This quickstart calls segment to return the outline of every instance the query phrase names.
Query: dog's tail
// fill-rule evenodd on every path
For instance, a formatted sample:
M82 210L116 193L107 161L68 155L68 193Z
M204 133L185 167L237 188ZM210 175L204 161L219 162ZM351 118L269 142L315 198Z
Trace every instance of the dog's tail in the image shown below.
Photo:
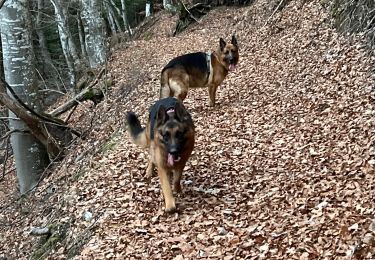
M164 68L162 71L161 76L161 80L160 95L160 99L168 97L173 96L173 92L172 94L171 91L169 84L168 68Z
M127 123L128 127L133 143L143 148L149 147L148 146L148 141L146 129L142 127L139 120L136 115L132 112L128 112L127 117Z

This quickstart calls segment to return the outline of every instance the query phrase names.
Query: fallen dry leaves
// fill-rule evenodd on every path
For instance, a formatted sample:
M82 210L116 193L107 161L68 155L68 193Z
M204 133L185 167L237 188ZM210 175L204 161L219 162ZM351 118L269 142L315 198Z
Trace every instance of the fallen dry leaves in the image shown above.
M375 89L373 72L374 58L367 55L360 38L348 39L337 34L329 25L327 12L315 1L303 4L292 2L280 13L276 13L267 26L262 26L270 13L266 1L258 1L254 6L243 8L217 8L204 17L202 21L176 37L165 37L167 14L153 27L153 37L130 42L126 49L114 53L108 66L117 83L104 102L93 108L88 104L76 114L73 124L84 129L93 121L93 126L88 137L76 143L63 162L55 165L53 170L33 196L0 210L0 242L1 256L11 259L27 257L38 240L28 234L32 227L41 227L54 222L64 223L68 227L65 239L48 253L50 259L66 258L78 254L74 259L131 258L196 259L200 258L227 259L325 259L374 258L375 212L374 168L375 164ZM206 90L202 89L189 92L186 102L195 122L197 134L196 147L183 176L184 194L177 197L181 213L165 216L157 176L148 183L144 176L147 154L130 143L124 128L125 111L134 110L145 122L148 107L157 99L160 70L167 61L177 55L192 51L205 51L216 48L219 37L229 37L236 30L240 45L240 63L236 72L229 75L218 91L218 107L209 108ZM8 195L8 200L15 196L14 192Z

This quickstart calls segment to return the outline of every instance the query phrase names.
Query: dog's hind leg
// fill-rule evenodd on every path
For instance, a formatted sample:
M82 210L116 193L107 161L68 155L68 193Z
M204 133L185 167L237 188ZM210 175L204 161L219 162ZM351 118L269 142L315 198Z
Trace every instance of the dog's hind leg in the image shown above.
M174 93L173 96L182 101L186 98L188 90L189 82L189 76L187 75L184 77L180 77L179 79L175 80L170 80L169 85L172 92Z
M182 173L182 169L177 169L173 171L173 181L174 191L178 193L181 193L182 189L181 188L181 181Z
M165 204L165 210L167 213L171 213L175 212L176 208L175 199L174 199L169 179L168 173L165 168L161 167L158 167L158 173L160 181L161 188L164 196Z
M173 96L173 92L171 90L169 85L167 84L165 84L161 86L160 91L160 98L165 98Z

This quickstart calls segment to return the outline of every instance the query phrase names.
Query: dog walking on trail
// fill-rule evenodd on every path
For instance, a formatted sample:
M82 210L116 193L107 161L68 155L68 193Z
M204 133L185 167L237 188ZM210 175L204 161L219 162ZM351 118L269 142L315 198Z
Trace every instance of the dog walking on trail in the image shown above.
M165 201L165 211L170 213L176 211L176 205L170 182L170 177L172 177L174 191L180 193L181 191L181 185L180 183L184 167L194 148L195 134L194 124L189 113L185 108L181 101L171 97L158 100L150 109L149 118L146 127L142 128L139 120L133 112L129 112L127 116L127 122L132 141L139 146L143 148L148 148L150 157L146 171L146 176L151 177L155 166L156 166L161 186Z
M209 106L215 106L215 99L218 86L223 82L229 71L234 71L239 60L239 51L236 37L233 35L230 43L226 43L222 38L220 38L218 51L210 53L199 52L182 55L171 60L163 69L161 75L161 81L160 98L175 97L182 101L185 99L190 88L200 88L207 87L209 94Z

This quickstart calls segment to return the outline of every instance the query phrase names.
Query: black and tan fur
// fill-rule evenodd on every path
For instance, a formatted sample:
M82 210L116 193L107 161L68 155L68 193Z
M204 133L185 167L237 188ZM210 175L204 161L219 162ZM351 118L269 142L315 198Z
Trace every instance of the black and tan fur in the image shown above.
M209 105L214 107L216 93L218 86L223 82L229 71L234 70L239 60L239 52L236 37L233 35L230 43L226 43L221 37L219 49L215 52L209 53L199 52L182 55L171 60L163 69L161 75L161 81L160 98L163 98L173 96L183 101L186 97L189 89L192 88L207 87L209 92Z
M165 208L166 212L173 212L177 209L170 182L170 177L172 177L173 187L176 192L181 192L181 185L180 183L183 170L187 161L191 154L194 147L195 133L193 122L190 115L180 100L170 97L157 101L150 109L149 119L145 128L142 128L139 120L133 112L129 112L127 116L127 121L132 141L139 146L143 148L148 148L150 156L146 172L146 177L151 177L153 172L154 166L156 166L161 186L165 201Z

